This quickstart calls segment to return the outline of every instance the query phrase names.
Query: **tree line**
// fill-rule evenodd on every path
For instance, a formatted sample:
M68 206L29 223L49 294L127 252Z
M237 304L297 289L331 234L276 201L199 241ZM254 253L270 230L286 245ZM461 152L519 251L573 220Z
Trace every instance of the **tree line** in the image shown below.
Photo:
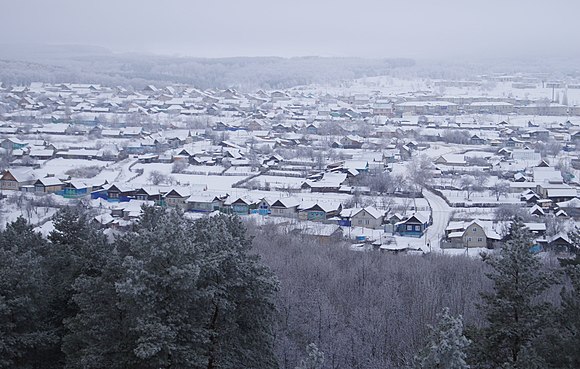
M21 217L0 232L0 368L384 368L579 368L580 288L580 257L555 263L541 260L529 251L533 239L521 221L514 221L503 249L480 259L439 255L381 255L374 253L355 253L342 244L323 245L314 239L284 232L271 225L242 224L238 217L221 215L193 221L179 211L146 207L132 230L111 239L91 222L91 217L80 208L63 208L53 217L54 229L45 239Z

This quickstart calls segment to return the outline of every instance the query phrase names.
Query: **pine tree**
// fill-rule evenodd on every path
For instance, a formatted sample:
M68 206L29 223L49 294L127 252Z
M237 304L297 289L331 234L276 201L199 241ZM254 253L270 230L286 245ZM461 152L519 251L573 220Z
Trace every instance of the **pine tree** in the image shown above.
M273 312L272 295L277 285L270 272L259 264L257 258L249 254L251 244L240 221L227 216L219 216L194 222L187 219L179 211L145 208L144 214L134 232L118 240L116 247L124 255L122 273L116 285L120 309L126 313L128 330L133 333L131 349L135 363L134 368L272 368L277 366L273 355L271 329Z
M101 243L100 251L106 260L99 273L90 275L84 274L78 276L73 284L74 293L72 299L78 310L74 316L66 318L64 322L66 333L63 338L62 350L66 355L66 368L83 368L87 369L98 368L117 369L130 368L133 362L129 359L133 357L130 348L130 333L127 327L126 312L119 308L119 299L114 286L120 277L122 265L122 260L113 245L108 244L104 238L100 237L94 240Z
M546 325L546 317L552 305L542 302L538 302L538 298L553 282L552 276L543 270L541 263L536 256L530 252L530 248L533 244L533 237L521 220L518 219L511 224L508 240L502 248L498 256L485 257L484 259L491 267L493 271L487 275L493 283L493 291L489 293L482 293L483 303L480 307L485 315L489 325L480 332L476 346L478 352L475 356L477 367L486 368L538 368L543 366L542 361L535 352L534 346Z
M55 348L49 361L63 367L66 360L63 350L63 342L70 333L67 327L67 321L74 318L79 312L79 307L73 298L76 292L75 284L79 278L88 277L96 277L100 275L107 261L107 255L110 251L104 234L91 223L90 218L84 209L67 207L58 211L53 218L54 229L48 236L49 244L45 266L49 276L48 281L50 286L49 293L49 310L52 320L51 324L56 334L59 338L59 343Z
M560 258L559 261L561 266L565 267L569 266L580 265L580 230L574 230L568 234L571 242L571 246L570 250L574 258Z
M175 211L166 212L162 209L146 208L140 222L135 228L135 233L128 234L117 241L117 247L123 254L123 271L116 285L116 290L120 298L120 308L126 312L128 329L135 334L131 343L132 356L135 361L135 368L202 367L201 350L204 340L201 330L192 317L198 307L199 296L196 286L199 270L199 253L194 244L191 229L192 224Z
M570 288L563 288L561 295L562 299L561 307L559 313L559 319L560 323L559 328L560 341L561 345L553 348L557 352L560 360L564 362L564 367L573 368L580 368L580 273L580 265L574 265L566 268L566 275L569 277L571 284Z
M580 247L580 234L576 231L569 235L572 242L572 246L576 254L574 259L560 259L561 263L564 267L564 275L563 286L561 292L561 304L554 315L552 326L543 339L546 344L543 348L543 353L550 365L555 368L575 368L580 367L580 329L580 254L577 252Z
M206 353L208 362L207 368L272 368L277 366L273 351L272 331L274 306L273 297L278 285L272 273L265 267L261 265L257 256L250 254L251 240L247 237L245 229L239 218L222 215L198 221L195 226L197 243L203 255L198 283L202 296L204 309L198 310L203 313L199 318L205 322L210 343Z
M414 368L419 369L434 369L438 368L453 369L467 369L471 367L466 363L467 354L466 351L471 342L463 335L463 322L461 316L457 317L451 316L448 308L444 308L442 313L438 314L438 322L436 326L430 326L430 334L426 346L421 353L415 359Z
M45 299L44 295L46 275L42 267L42 262L46 244L41 235L33 231L33 227L20 217L15 222L8 224L5 230L0 233L0 368L21 368L38 367L42 362L46 368L51 368L50 363L44 363L46 350L56 342L56 337L52 335L47 323Z

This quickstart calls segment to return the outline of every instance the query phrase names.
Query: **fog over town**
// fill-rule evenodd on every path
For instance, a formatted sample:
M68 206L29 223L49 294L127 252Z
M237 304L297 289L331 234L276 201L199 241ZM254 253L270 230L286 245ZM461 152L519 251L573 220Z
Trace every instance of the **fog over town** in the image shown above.
M573 1L359 1L138 1L31 1L3 3L0 27L0 368L329 368L579 368L580 307L580 33L576 28L580 3Z

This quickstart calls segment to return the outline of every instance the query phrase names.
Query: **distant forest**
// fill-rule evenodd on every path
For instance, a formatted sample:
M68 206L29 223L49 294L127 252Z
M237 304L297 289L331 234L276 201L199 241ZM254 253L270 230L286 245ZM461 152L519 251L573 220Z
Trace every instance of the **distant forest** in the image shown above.
M119 86L141 88L149 84L165 85L180 83L203 89L212 88L235 88L242 91L260 89L281 89L310 84L337 84L359 78L386 75L406 78L471 79L481 75L497 73L501 74L532 73L543 75L550 79L579 78L578 61L549 58L502 59L500 54L485 60L415 60L407 58L388 58L378 59L323 57L296 57L292 58L262 57L203 58L164 56L149 54L126 54L113 53L105 49L82 46L20 46L0 45L0 83L7 85L21 85L33 82L66 83L97 83L109 86Z
M199 88L227 88L252 89L256 88L279 89L313 83L321 83L354 79L368 76L387 75L395 69L414 66L415 62L410 59L377 59L302 57L292 58L268 57L198 58L131 54L114 54L102 49L83 47L54 47L38 46L38 48L6 48L0 52L0 82L7 84L25 84L36 81L43 82L98 83L113 86L117 85L142 87L150 83L164 84L181 83L192 85Z

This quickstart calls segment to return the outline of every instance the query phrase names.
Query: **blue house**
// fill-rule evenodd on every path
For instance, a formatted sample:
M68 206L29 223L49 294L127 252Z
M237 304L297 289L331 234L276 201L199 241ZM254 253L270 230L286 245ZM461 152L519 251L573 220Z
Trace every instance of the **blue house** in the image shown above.
M91 199L97 199L101 198L107 201L112 202L129 202L135 191L132 189L113 184L109 185L105 186L101 189L96 190L91 192Z
M129 143L125 148L125 152L130 155L140 154L144 154L146 152L145 147L143 147L140 143L136 142L131 142L133 143Z
M251 209L256 209L256 201L246 196L240 197L231 202L230 207L232 213L240 215L245 215L249 214Z
M20 140L16 138L6 138L8 139L4 139L0 144L0 148L1 147L7 150L15 150L22 149L27 146L28 146L28 143Z
M426 217L419 214L413 214L412 216L406 219L395 224L396 228L396 232L402 236L417 237L421 237L429 225L429 219Z
M325 220L334 217L338 217L342 209L342 204L338 203L324 203L305 203L301 204L298 208L298 216L300 220L312 220L310 221Z
M75 198L82 197L89 194L92 187L82 182L76 181L70 181L65 183L62 195L66 198Z
M132 197L137 200L149 201L153 201L157 205L161 205L162 201L162 195L158 188L152 187L142 187L135 190Z

